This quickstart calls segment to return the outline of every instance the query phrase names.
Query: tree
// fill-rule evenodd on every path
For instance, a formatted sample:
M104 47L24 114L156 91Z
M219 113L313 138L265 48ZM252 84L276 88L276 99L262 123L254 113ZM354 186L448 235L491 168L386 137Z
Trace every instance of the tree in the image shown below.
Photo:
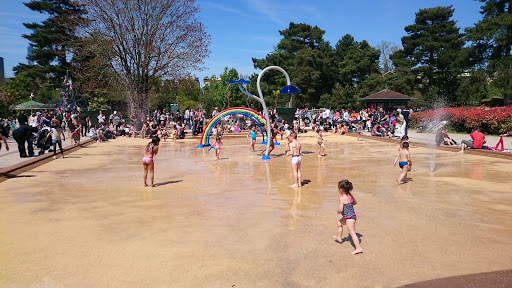
M503 90L503 100L506 105L510 103L512 92L512 57L511 53L512 45L512 2L509 0L476 0L482 3L481 9L482 19L472 27L466 30L468 40L472 41L472 46L475 51L475 59L477 63L486 67L489 77L493 80L493 84Z
M75 1L65 0L33 0L23 4L33 11L47 14L50 16L41 23L22 23L26 28L33 31L28 35L24 34L23 37L30 41L30 46L33 48L32 55L27 56L27 59L36 63L33 65L20 64L13 68L16 75L23 72L32 79L34 83L39 83L30 91L38 95L45 85L50 85L50 90L60 87L67 70L71 68L68 59L68 53L72 53L68 46L77 39L76 33L78 28L86 21L83 17L86 12L81 4Z
M274 65L279 66L287 71L293 83L299 89L300 94L294 97L296 106L317 105L321 94L330 93L334 84L334 69L332 59L332 49L329 43L322 39L325 31L316 26L300 23L298 24L291 22L288 28L279 32L283 37L277 45L275 50L262 59L253 58L254 67L261 69ZM281 72L274 71L270 71L264 75L262 80L266 85L262 85L262 91L265 96L272 96L272 91L281 88L286 85L286 81ZM273 97L269 97L270 101L274 102Z
M206 32L198 17L200 9L193 0L142 0L138 1L122 0L84 0L87 8L90 13L93 24L90 29L102 37L107 39L115 52L113 56L113 68L121 75L128 91L128 101L130 113L135 112L141 117L147 112L149 94L152 87L151 83L157 79L179 79L186 75L192 70L200 70L204 59L209 55L210 36Z
M454 10L452 6L421 9L416 14L415 23L404 28L408 35L401 38L403 49L397 51L390 56L393 62L397 67L406 68L410 68L416 75L418 79L417 85L429 103L434 103L439 96L450 103L456 102L456 91L458 86L459 76L463 70L463 65L464 55L461 51L465 43L463 39L463 34L460 33L455 21L451 19L453 15Z
M395 70L395 66L393 64L392 60L390 59L390 55L399 50L400 48L395 44L388 41L383 41L378 45L375 47L380 50L380 59L379 59L381 71L383 74L391 72Z

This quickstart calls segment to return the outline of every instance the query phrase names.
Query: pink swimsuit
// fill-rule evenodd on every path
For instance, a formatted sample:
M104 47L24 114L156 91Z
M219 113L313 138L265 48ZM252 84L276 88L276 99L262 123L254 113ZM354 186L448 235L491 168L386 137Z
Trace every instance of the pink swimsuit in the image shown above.
M153 158L152 157L144 156L143 159L143 163L146 164L150 164L153 160Z

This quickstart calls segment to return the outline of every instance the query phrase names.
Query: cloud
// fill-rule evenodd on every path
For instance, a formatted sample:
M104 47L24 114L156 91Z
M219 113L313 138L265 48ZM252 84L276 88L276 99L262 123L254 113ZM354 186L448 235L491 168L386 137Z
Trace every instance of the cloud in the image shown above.
M226 6L221 4L210 2L205 2L204 4L213 8L226 12L239 15L244 17L248 17L248 15L234 8Z

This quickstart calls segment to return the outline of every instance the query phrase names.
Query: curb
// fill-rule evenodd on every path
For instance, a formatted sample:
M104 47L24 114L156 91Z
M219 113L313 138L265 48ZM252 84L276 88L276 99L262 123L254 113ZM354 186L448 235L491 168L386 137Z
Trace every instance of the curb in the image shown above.
M45 153L43 155L29 159L25 161L0 169L0 183L4 181L14 177L44 164L48 163L53 160L53 153ZM66 155L84 147L88 146L96 142L96 141L92 139L88 139L85 141L81 142L81 144L74 146L69 146L63 149L65 155Z
M497 151L480 149L465 149L464 154L468 154L489 157L503 159L512 160L512 153L506 153ZM410 141L409 142L419 147L427 148L445 151L452 152L458 152L462 149L459 147L442 146L430 145L422 142ZM399 140L391 138L376 137L374 136L361 135L360 138L365 139L378 141L396 144L398 144ZM359 135L356 133L348 133L344 134L352 137L356 137Z

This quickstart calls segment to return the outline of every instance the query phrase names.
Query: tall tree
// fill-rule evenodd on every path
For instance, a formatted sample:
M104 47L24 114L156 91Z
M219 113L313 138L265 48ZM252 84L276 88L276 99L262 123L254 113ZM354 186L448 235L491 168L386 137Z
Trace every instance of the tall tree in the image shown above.
M400 49L397 45L388 41L383 41L377 45L376 48L380 50L380 64L381 72L384 74L390 72L394 72L395 68L391 59L390 60L390 55Z
M488 75L493 81L493 85L495 85L503 90L503 99L505 104L509 104L512 96L512 57L511 53L512 47L512 1L508 0L476 0L482 3L480 12L484 18L474 25L476 26L467 29L466 32L469 40L473 42L473 46L477 62L484 65L487 69Z
M411 68L417 76L419 80L417 84L427 101L431 103L437 101L439 96L450 103L456 102L456 92L458 85L459 75L461 74L463 66L463 55L461 52L465 43L459 29L456 25L456 21L452 20L454 9L450 6L444 7L440 6L438 7L421 9L416 14L415 23L404 28L408 36L402 37L402 43L403 49L397 51L390 56L393 62L397 67L406 68Z
M115 52L113 66L116 71L122 76L128 91L128 101L130 112L135 112L141 117L145 114L148 108L148 98L153 79L179 79L193 70L200 70L204 60L209 54L210 36L206 33L205 29L198 16L200 9L193 0L142 0L138 1L124 0L84 0L93 21L92 30L109 40Z
M294 84L298 87L300 94L294 97L296 106L315 105L318 103L320 95L331 91L334 84L332 56L332 48L323 38L325 31L316 26L300 23L298 24L291 22L288 28L279 32L283 37L277 45L275 50L262 59L252 58L255 68L263 69L268 66L275 65L279 66L286 70L290 76ZM272 91L278 89L286 85L285 79L280 72L271 71L265 74L264 81L266 84L264 91L264 96L273 96Z
M20 64L14 68L16 75L24 71L28 77L33 79L34 83L39 82L41 84L33 88L33 92L37 94L47 82L51 90L60 87L67 70L71 68L68 59L68 54L71 53L70 44L78 38L76 35L77 30L85 21L84 16L86 12L82 5L76 1L68 0L34 0L23 4L33 11L41 13L48 14L48 18L41 23L24 23L23 25L33 33L21 35L30 41L29 45L33 48L32 55L27 56L27 60L34 61L34 65Z

